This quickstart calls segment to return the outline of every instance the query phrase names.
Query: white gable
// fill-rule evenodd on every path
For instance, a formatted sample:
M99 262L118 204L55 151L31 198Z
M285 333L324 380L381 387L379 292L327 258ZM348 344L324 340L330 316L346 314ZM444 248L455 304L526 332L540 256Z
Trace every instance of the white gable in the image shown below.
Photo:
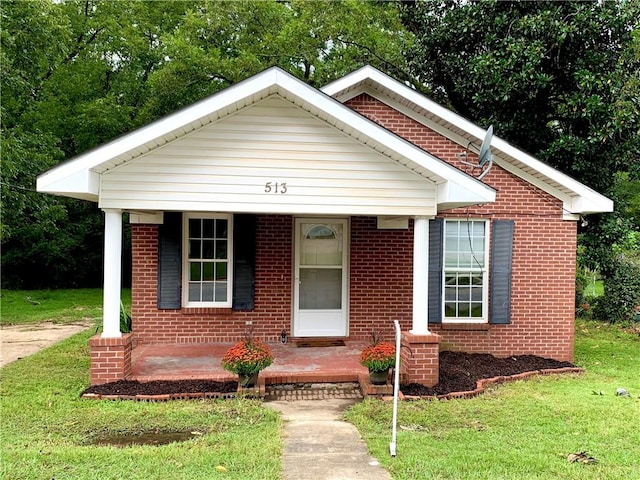
M435 215L437 185L378 152L354 140L339 130L278 96L274 95L217 122L209 124L176 140L102 174L99 207L120 209L251 212L385 215Z
M283 71L274 67L169 116L79 156L38 177L38 191L98 201L101 207L134 210L175 209L179 210L311 213L356 213L429 215L443 209L495 201L495 190L399 137ZM268 192L268 182L287 183L287 192L278 195Z

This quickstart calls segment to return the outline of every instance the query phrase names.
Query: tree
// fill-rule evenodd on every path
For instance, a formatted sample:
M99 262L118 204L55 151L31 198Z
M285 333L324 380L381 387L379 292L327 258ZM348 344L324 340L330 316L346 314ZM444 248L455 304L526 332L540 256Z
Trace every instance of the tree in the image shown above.
M2 280L3 286L30 288L65 286L97 286L101 284L102 218L94 204L39 194L34 191L36 177L65 158L76 155L137 126L135 113L145 91L145 69L154 68L163 57L158 54L155 62L150 60L154 45L143 25L172 28L166 24L179 18L182 2L161 3L76 1L58 3L41 0L2 2L2 116Z
M638 23L640 16L640 3L633 1L592 2L572 1L557 2L449 1L427 0L407 4L403 9L403 22L415 36L415 48L409 52L409 68L418 81L431 87L434 95L464 116L481 125L493 124L498 135L606 195L616 195L616 172L629 173L640 159L640 113ZM582 259L591 266L606 270L611 261L611 245L617 243L639 225L626 213L625 196L617 195L619 202L614 215L593 216L581 239L590 245L590 257Z
M323 84L369 62L402 78L405 68L402 52L409 47L412 37L402 27L395 5L387 2L331 1L262 1L214 2L205 1L61 0L8 1L0 2L3 28L1 32L2 142L2 286L29 288L65 286L95 286L101 282L102 218L96 206L83 202L35 193L35 177L59 163L237 82L275 64L314 85Z
M152 74L151 82L153 94L144 110L147 120L189 104L201 98L247 78L271 66L278 66L314 86L320 86L366 64L374 65L386 71L405 77L403 50L409 48L412 38L400 23L396 6L390 3L362 2L354 0L321 2L295 0L291 1L249 1L192 3L179 29L161 36L168 61L164 67Z

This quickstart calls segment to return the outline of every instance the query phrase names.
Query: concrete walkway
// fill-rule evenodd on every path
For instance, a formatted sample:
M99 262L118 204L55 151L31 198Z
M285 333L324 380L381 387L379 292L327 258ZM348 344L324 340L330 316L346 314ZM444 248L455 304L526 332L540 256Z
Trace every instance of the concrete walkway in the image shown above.
M33 354L73 335L94 326L92 322L79 322L71 324L58 324L50 322L43 322L43 323L8 326L0 328L0 366L4 366L10 363Z
M369 453L357 429L349 423L341 420L344 410L358 401L354 399L329 399L325 400L268 401L263 404L281 412L284 420L285 443L283 461L283 480L391 480L390 476Z

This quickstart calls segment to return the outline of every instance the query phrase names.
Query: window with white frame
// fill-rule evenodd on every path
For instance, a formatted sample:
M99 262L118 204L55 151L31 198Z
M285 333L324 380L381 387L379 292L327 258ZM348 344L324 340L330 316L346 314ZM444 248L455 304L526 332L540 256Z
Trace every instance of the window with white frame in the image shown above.
M184 260L183 281L183 287L184 305L194 307L231 307L232 297L232 216L228 215L200 214L184 214L183 243Z
M444 221L444 273L443 277L444 285L444 310L443 321L449 321L482 322L487 320L487 292L488 276L487 272L488 256L488 222L483 220L456 220Z

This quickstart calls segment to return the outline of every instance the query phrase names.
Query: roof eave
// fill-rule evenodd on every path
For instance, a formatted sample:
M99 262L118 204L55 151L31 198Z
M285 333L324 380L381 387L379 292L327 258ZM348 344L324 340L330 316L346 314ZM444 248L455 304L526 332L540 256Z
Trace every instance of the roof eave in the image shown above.
M614 208L614 202L606 197L603 196L596 193L595 195L583 196L577 196L572 199L569 209L573 214L585 214L608 213L613 212Z
M325 86L320 90L343 102L367 91L371 86L383 92L387 90L430 112L451 125L462 130L478 141L482 141L486 131L463 117L424 96L371 66L365 66ZM565 210L570 214L604 213L613 211L613 202L609 199L576 180L530 155L495 135L490 145L497 151L494 156L499 157L501 152L533 169L540 175L534 184L563 201ZM525 174L517 167L508 168L509 160L496 158L496 162L527 181L532 181L531 176ZM559 184L568 192L562 195L549 182ZM453 139L461 143L460 139Z
M81 170L59 179L53 178L45 174L38 177L36 183L36 189L38 192L54 194L55 195L97 202L99 197L100 175L90 170Z
M495 202L496 198L496 191L493 189L483 184L484 189L470 189L468 184L461 184L454 181L449 181L437 185L437 208L439 212L445 210Z
M53 190L47 190L45 185L54 185L76 175L83 171L88 171L121 155L125 155L151 143L158 138L172 136L178 137L185 133L185 127L201 121L214 113L219 112L230 106L239 104L249 96L260 95L262 91L266 97L270 94L269 90L275 82L274 78L280 70L276 67L272 67L262 73L231 86L196 103L159 119L138 129L123 135L107 143L79 155L49 170L38 177L38 185L42 185L42 192L53 193ZM267 77L272 77L271 81L265 82Z

